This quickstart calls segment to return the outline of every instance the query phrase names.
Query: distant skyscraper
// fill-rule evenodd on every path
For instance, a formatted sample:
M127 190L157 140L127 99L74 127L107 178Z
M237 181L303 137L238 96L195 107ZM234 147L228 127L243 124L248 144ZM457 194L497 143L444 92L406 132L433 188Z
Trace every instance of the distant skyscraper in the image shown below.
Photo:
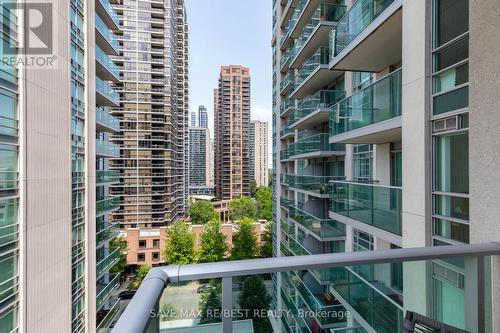
M219 199L226 200L245 195L249 195L250 191L250 100L250 73L248 68L241 66L221 66L218 88L214 92L214 111L215 149L215 179L216 195Z
M198 117L197 122L198 120L198 124L197 126L201 128L207 128L208 126L208 118L206 106L200 105L198 111Z
M210 171L210 136L208 128L192 127L189 130L189 184L190 188L197 187L202 187L209 186L210 178L209 169Z
M191 113L190 111L190 126L193 127L197 127L198 125L197 119L197 115L196 111L192 111Z
M256 181L257 186L268 186L268 179L268 123L260 121L252 121L250 125L250 169L251 179Z

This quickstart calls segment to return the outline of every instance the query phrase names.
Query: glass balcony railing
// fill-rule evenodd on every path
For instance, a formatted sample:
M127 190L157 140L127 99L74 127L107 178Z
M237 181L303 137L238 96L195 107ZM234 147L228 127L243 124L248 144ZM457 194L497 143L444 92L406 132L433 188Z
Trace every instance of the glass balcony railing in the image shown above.
M120 146L111 142L103 140L97 139L96 140L96 154L99 155L118 157L120 156Z
M280 108L280 115L282 115L290 110L293 110L295 107L295 100L291 99L284 99L286 100L282 101Z
M120 123L119 119L116 118L109 114L109 112L103 107L96 107L96 122L110 128L114 129L115 131L119 131L120 129Z
M331 184L331 203L330 210L339 214L392 233L398 235L402 236L402 189L398 187L383 186L368 184L339 181L333 181Z
M344 224L332 219L321 219L296 207L290 204L289 212L290 218L312 232L318 236L322 238L344 237L346 232L345 226Z
M345 48L365 29L395 0L357 0L342 17L338 22L336 27L331 34L331 43L332 57L336 56Z
M284 209L289 209L292 204L293 206L294 200L294 199L289 198L285 197L281 197L280 199L280 203L281 207L286 208Z
M96 215L101 215L106 212L119 208L120 204L120 197L108 197L104 199L96 202Z
M97 30L104 38L110 45L117 54L118 54L120 50L119 47L119 43L114 34L106 25L99 16L96 13L95 18L95 25Z
M340 101L345 98L345 91L329 90L321 90L313 95L309 96L305 98L299 102L297 107L289 117L289 123L292 124L304 118L317 111L322 109L326 109Z
M296 79L296 86L300 86L320 65L324 65L329 63L329 51L328 47L320 47L304 64L302 68L297 72Z
M394 249L298 256L294 258L280 257L239 261L225 261L220 263L154 267L146 277L114 327L114 332L128 332L132 326L134 332L158 332L160 327L165 327L166 321L190 319L188 326L196 326L196 331L238 331L244 327L244 332L251 332L253 325L265 325L264 333L273 331L269 323L255 318L214 317L208 314L205 300L210 299L209 306L220 308L222 313L230 313L234 309L247 310L247 304L253 304L257 291L259 296L259 310L266 311L272 306L273 284L281 281L281 290L275 292L283 301L285 307L298 310L307 308L320 309L341 305L353 313L344 315L363 319L362 323L367 331L399 333L404 332L403 324L406 310L410 316L415 310L421 315L441 322L436 328L452 331L451 326L464 330L467 323L484 317L484 325L494 325L493 309L486 305L495 300L492 292L478 293L480 286L491 286L493 256L500 255L500 245L496 243L478 244ZM318 269L330 270L332 281L330 285L318 285L307 273ZM301 316L308 328L302 331L319 331L314 321L322 320L314 310L310 316ZM189 314L194 313L196 317L182 318L180 308L187 309ZM99 300L107 284L99 285L97 290ZM404 306L402 296L402 288L407 286L413 291L404 293ZM294 316L287 318L289 324L294 325ZM271 273L277 273L277 281L270 277ZM179 294L183 295L182 302L179 301ZM355 324L352 328L356 329L360 326ZM425 304L434 304L430 308ZM404 278L404 285L399 282Z
M375 82L349 97L332 106L330 112L330 129L331 135L335 135L343 133L376 123L394 118L401 115L401 70L397 70L389 75Z
M280 137L284 137L286 136L293 135L295 131L288 126L282 126L281 130L280 131Z
M320 152L341 152L345 151L345 145L341 144L329 144L329 134L325 133L319 133L306 138L294 143L290 144L288 150L290 157L306 154Z
M281 58L280 65L281 70L290 59L290 46L284 53L282 57Z
M117 26L119 26L119 17L118 15L113 8L109 0L99 0L99 1L102 5L110 17L116 25Z
M109 254L100 260L97 261L96 270L96 276L99 276L106 272L110 269L119 261L120 257L120 248L113 248L115 249L110 249L110 250Z
M112 102L117 105L119 105L120 101L120 97L119 93L114 90L109 83L103 80L98 77L95 77L96 83L96 91L103 96Z
M280 152L280 160L288 160L290 157L289 150L287 149L282 149Z
M311 252L304 247L301 243L294 238L290 236L288 238L288 249L296 256L311 255Z
M340 178L343 179L343 177L327 176L301 175L289 174L285 174L285 181L290 187L295 188L302 190L319 194L325 194L329 193L330 189L330 181Z
M96 306L97 310L99 310L109 298L114 290L119 287L120 279L120 274L109 274L109 283L108 283L104 285L98 285L97 289Z
M119 223L115 223L109 224L109 222L106 226L102 226L101 230L97 231L96 236L96 244L100 244L105 241L109 240L117 235L120 229L120 227Z
M299 311L296 306L295 304L290 297L290 295L285 292L286 291L281 290L281 295L284 305L291 313L291 315L296 323L297 323L297 327L301 330L298 332L304 332L304 333L308 332L312 332L311 329L304 319L304 316L300 315L299 316Z
M120 179L120 174L118 171L108 170L97 170L96 173L96 183L100 184L101 183L118 182Z
M295 85L295 78L294 73L293 71L289 71L280 82L280 91L283 92L286 90L288 90L290 91L294 89Z
M96 55L95 56L97 61L118 80L120 79L120 75L119 68L97 44L95 47L96 51Z

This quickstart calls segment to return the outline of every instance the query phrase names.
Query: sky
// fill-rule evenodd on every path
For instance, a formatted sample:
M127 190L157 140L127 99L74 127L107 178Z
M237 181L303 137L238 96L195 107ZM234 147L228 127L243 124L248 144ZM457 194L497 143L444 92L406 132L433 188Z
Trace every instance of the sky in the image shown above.
M271 47L272 27L272 1L268 0L185 0L189 30L189 88L190 111L197 110L199 105L206 105L208 112L210 132L213 139L213 89L217 87L221 65L242 65L250 68L251 80L251 120L267 121L269 129L269 165L271 169L272 139L271 135L272 117L272 51Z

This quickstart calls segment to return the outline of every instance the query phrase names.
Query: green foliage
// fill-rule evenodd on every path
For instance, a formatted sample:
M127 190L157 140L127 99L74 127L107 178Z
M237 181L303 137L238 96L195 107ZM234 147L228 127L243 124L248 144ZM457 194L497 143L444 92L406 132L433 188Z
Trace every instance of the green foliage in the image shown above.
M254 229L254 220L247 218L242 218L237 224L235 233L232 240L233 246L232 250L231 257L234 260L251 259L257 256L259 251L258 246L257 236Z
M244 218L248 218L255 219L257 215L257 204L253 199L243 196L242 197L234 199L230 201L229 206L230 220L235 221L240 220Z
M174 306L172 304L168 303L164 303L161 307L160 314L161 320L164 321L169 321L174 320L176 316L175 314L176 310Z
M242 289L239 295L239 305L246 317L246 319L252 319L255 333L262 333L273 332L267 316L260 315L269 309L271 301L271 298L266 289L266 287L262 279L256 276L251 276L245 279Z
M204 200L199 200L191 203L189 207L189 215L193 224L204 224L214 219L219 219L219 214L215 211L211 202Z
M171 265L178 265L194 263L195 257L195 251L194 246L195 236L187 224L183 221L176 221L166 232L167 238L164 252L166 261Z
M110 247L113 248L120 248L120 260L110 269L110 273L118 273L123 274L127 263L126 256L127 258L127 243L125 239L120 237L119 237L112 239L110 242Z
M201 238L201 243L199 255L199 262L203 263L210 262L215 262L222 261L228 251L228 247L226 241L227 236L223 234L221 229L222 223L218 220L210 220L205 226L200 238Z
M220 297L222 292L222 288L221 283L213 280L210 283L210 288L201 295L199 305L201 312L200 324L203 324L220 322L222 318L219 316L214 316L214 312L218 311L220 314L222 309L222 303Z
M140 285L150 270L151 268L149 265L145 264L139 266L136 272L136 275L134 281L130 284L129 289L138 289Z
M256 191L255 197L257 204L258 214L258 218L265 219L271 222L272 218L272 193L271 189L267 187L261 186Z
M258 187L257 188L257 184L255 180L252 180L250 186L250 195L252 198L255 197L256 192Z
M271 222L266 223L264 231L261 236L261 241L260 256L263 257L272 257L272 232L273 234L272 225L273 221L269 221Z

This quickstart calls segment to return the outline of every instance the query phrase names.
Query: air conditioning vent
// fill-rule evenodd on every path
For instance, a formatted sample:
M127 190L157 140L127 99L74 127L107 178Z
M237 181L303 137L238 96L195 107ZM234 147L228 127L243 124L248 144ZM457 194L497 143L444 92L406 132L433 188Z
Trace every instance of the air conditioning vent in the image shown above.
M449 118L437 120L433 122L433 131L434 133L439 132L453 130L457 130L459 121L458 120L458 116L454 116Z

